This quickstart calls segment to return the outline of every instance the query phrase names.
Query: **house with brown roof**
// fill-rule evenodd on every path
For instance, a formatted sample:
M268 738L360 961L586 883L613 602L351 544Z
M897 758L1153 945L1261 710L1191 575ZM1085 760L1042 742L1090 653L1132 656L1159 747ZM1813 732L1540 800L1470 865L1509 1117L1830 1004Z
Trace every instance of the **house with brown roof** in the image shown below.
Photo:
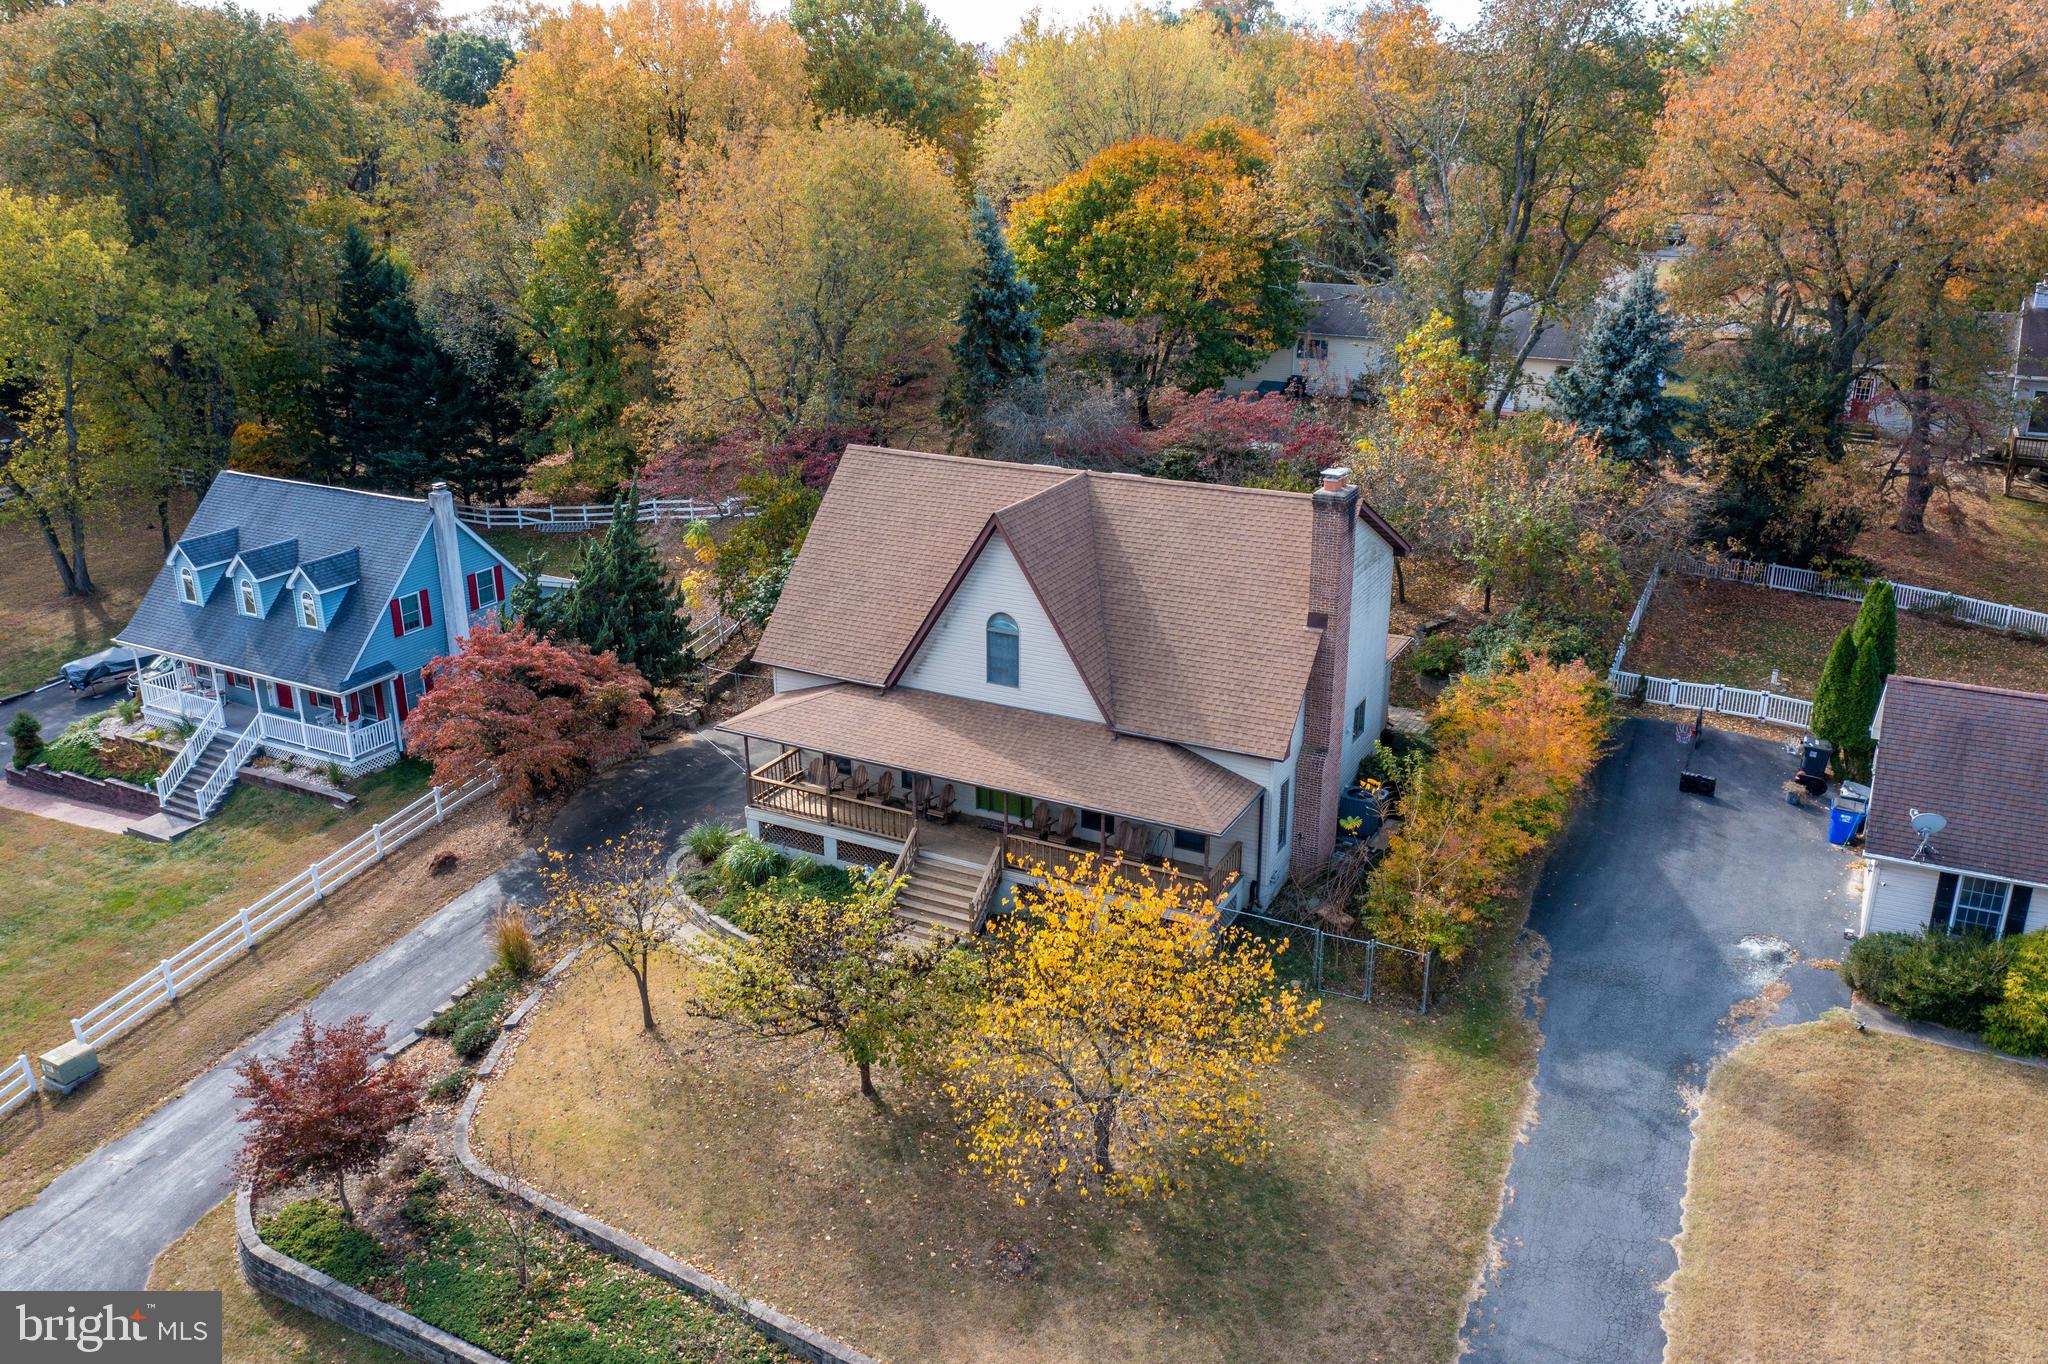
M2048 840L2042 836L2042 813L2048 810L2048 696L1909 676L1889 680L1873 729L1878 745L1865 831L1867 868L1861 922L1861 932L1971 931L2000 936L2048 928L2048 912L2030 914L2034 891L2048 885Z
M1310 495L855 446L843 457L755 655L774 671L774 696L724 724L748 747L747 828L770 843L840 865L896 865L911 875L903 912L932 926L969 932L1021 874L1017 861L1055 864L1083 850L1108 852L1235 909L1268 900L1294 870L1322 865L1335 848L1338 799L1382 732L1387 704L1389 605L1394 559L1408 548L1338 468Z

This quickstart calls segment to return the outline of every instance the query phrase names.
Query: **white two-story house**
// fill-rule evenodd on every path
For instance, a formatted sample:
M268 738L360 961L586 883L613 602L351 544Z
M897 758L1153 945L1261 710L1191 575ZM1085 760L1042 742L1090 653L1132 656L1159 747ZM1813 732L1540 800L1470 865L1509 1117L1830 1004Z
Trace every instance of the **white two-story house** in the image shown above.
M748 829L773 844L841 865L897 865L912 876L902 911L934 927L969 932L1033 860L1050 866L1083 850L1106 851L1231 910L1268 900L1291 872L1327 862L1337 835L1337 802L1383 730L1387 701L1388 614L1394 558L1408 548L1338 469L1308 495L860 447L846 452L755 656L773 668L775 695L724 724L748 746Z

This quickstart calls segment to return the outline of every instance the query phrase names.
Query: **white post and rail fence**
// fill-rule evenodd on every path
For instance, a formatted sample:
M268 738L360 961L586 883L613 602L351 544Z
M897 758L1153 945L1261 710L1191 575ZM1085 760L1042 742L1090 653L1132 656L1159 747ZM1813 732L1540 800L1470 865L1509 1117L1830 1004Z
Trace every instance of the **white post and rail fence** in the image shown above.
M117 1038L160 1009L179 998L404 845L495 788L495 780L484 777L452 789L435 786L354 839L308 865L306 869L156 965L71 1022L75 1040L96 1047ZM24 1056L0 1071L0 1115L33 1096L39 1084L28 1057Z
M497 506L463 503L456 506L458 519L479 529L526 529L565 533L603 529L611 526L615 511L612 503L526 506ZM754 513L743 498L734 496L719 500L688 498L653 498L641 500L636 520L642 523L709 521L747 517Z

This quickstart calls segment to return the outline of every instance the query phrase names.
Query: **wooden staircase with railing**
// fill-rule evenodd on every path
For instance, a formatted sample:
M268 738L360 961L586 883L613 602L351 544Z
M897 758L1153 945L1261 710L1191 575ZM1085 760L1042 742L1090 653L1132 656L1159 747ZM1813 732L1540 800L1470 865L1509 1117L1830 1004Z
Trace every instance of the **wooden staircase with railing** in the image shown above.
M906 941L920 947L944 937L969 938L981 929L1000 878L1001 848L993 848L985 862L919 847L913 839L898 867L908 879L896 902L896 915L907 923Z

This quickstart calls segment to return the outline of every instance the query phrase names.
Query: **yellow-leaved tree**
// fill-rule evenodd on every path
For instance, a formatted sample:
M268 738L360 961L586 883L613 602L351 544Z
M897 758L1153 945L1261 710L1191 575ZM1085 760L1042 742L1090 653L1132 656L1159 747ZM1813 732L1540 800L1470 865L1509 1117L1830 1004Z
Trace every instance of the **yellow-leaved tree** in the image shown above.
M1039 883L1020 892L1018 911L999 920L982 941L987 973L983 995L957 1032L947 1060L947 1092L964 1123L969 1168L1015 1190L1018 1199L1068 1190L1134 1198L1171 1193L1190 1163L1209 1156L1238 1165L1265 1150L1267 1138L1259 1076L1298 1038L1319 1028L1317 1003L1276 982L1274 946L1235 929L1214 929L1215 903L1175 886L1162 890L1090 855L1062 868L1028 867Z
M649 978L655 959L674 951L675 921L672 905L676 877L669 868L666 845L659 828L637 821L629 830L573 857L543 843L540 876L546 896L537 916L548 932L561 934L574 943L608 951L631 973L639 993L644 1031L656 1028L651 1006Z

